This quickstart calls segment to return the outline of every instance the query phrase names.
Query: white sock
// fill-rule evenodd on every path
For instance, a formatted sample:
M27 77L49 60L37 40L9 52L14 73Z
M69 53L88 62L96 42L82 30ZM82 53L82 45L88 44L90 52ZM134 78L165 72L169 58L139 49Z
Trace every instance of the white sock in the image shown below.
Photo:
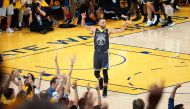
M22 25L19 21L19 26L23 26Z

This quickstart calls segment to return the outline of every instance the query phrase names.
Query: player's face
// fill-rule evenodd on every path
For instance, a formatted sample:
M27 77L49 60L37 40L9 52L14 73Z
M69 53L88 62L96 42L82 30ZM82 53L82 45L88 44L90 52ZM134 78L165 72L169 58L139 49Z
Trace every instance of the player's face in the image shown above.
M101 19L99 22L99 26L100 24L101 28L105 29L106 27L106 20L104 19Z

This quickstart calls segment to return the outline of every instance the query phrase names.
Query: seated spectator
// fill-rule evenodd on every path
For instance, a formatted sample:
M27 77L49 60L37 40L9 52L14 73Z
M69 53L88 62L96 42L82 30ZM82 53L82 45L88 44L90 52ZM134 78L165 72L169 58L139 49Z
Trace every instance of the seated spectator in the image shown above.
M51 9L48 4L45 0L34 0L34 4L36 2L40 2L40 3L42 7L41 9L46 13L46 18L50 21L53 19L50 17L52 12L51 13Z
M0 11L0 23L1 25L1 21L2 17L6 17L7 15L7 17L6 32L11 33L15 32L14 31L14 30L10 28L12 19L12 16L14 13L13 9L14 11L13 6L13 0L1 0Z
M20 31L23 27L24 26L28 26L29 25L28 20L29 15L29 11L31 11L33 1L29 0L20 0L21 4L21 8L19 8L18 21L18 28ZM26 20L25 21L24 16L26 16ZM20 2L18 1L17 1L18 3Z
M30 29L31 32L40 32L41 34L45 34L49 31L53 31L55 29L51 26L53 25L52 21L48 21L50 20L46 18L46 14L41 8L41 4L40 2L37 2L33 3L32 11L30 11L30 15L29 19Z
M120 7L118 12L117 15L119 18L130 19L129 16L129 7L126 0L120 0Z
M102 8L100 7L98 7L97 11L96 9L96 13L97 19L105 18L104 17L104 13Z
M69 6L67 2L65 1L67 0L46 0L44 1L48 4L49 10L48 11L50 12L52 16L54 16L58 18L61 18L61 20L64 16L64 22L69 23L71 22L72 17L69 10ZM46 9L47 11L47 6ZM57 15L58 13L58 17Z
M72 19L71 12L70 14L69 7L62 1L64 0L60 0L61 6L62 6L62 10L64 14L64 21L67 23L71 23ZM65 0L65 1L66 1L67 0Z
M80 15L78 17L78 24L82 23L81 22L82 16L81 15L82 13L86 13L86 19L85 17L86 25L95 25L96 24L98 19L97 20L97 15L95 14L99 11L95 11L97 10L97 7L94 6L96 6L93 2L92 0L88 1L85 2L87 3L82 4L78 10L79 10Z
M14 16L13 14L12 19L15 19L13 20L12 20L11 24L11 28L14 28L16 30L21 30L22 29L23 15L23 10L21 9L24 9L24 6L26 2L26 0L18 0L13 3L14 7Z

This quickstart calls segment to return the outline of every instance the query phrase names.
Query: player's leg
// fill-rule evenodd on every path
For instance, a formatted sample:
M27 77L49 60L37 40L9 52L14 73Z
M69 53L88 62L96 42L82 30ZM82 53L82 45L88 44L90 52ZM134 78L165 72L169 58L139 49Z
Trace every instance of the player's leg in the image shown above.
M102 96L105 97L107 96L108 80L109 80L108 75L109 61L109 52L105 52L102 57L103 60L102 61L103 75L104 81L104 85L103 92Z
M99 82L99 86L102 91L103 87L103 79L100 75L100 70L102 67L100 66L102 66L101 61L100 57L101 59L100 53L96 52L94 52L94 74L97 79Z
M101 96L106 97L107 96L107 92L108 84L108 69L103 69L103 73L104 81L103 91L103 95Z

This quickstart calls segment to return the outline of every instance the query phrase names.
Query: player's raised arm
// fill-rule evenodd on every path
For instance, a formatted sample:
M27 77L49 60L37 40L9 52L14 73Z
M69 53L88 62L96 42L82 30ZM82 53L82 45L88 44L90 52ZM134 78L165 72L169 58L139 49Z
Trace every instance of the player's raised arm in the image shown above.
M121 33L125 31L126 27L126 26L130 24L130 21L128 20L126 20L124 25L121 25L123 26L119 29L110 29L108 30L109 34Z
M85 23L86 13L82 13L81 15L82 17L81 26L83 26L88 30L93 31L91 32L95 32L96 28L95 28L91 26L86 25Z

